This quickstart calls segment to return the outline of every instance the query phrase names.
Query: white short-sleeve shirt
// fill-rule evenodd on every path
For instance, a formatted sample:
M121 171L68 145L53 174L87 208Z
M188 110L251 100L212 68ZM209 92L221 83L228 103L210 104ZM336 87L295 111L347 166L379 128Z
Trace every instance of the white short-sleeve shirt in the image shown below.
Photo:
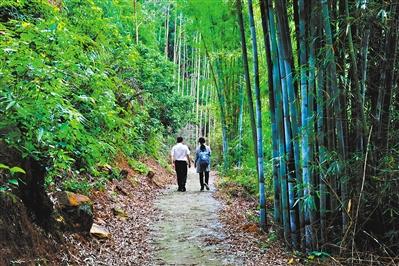
M178 143L172 148L171 153L172 158L173 156L173 160L182 161L187 161L187 155L190 155L190 151L188 147L182 143Z

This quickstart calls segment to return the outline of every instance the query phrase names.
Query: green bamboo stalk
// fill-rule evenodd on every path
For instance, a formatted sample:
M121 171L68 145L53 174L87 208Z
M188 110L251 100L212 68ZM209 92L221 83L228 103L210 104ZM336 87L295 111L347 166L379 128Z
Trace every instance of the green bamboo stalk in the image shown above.
M311 195L314 200L312 201L316 202L317 194L316 190L319 183L317 177L317 170L315 170L315 160L316 138L315 132L316 128L315 120L317 116L317 112L315 108L315 80L316 76L315 49L315 43L317 36L316 24L318 20L316 14L316 12L312 12L312 7L316 6L316 0L311 0L307 6L308 12L310 12L308 36L308 63L309 67L308 88L308 121L309 153L309 162L310 166L308 170L309 170L310 181L312 190L311 191ZM318 244L317 241L319 239L317 231L317 215L316 211L317 205L316 203L314 208L310 210L310 220L313 227L314 241L315 245Z
M217 77L214 69L208 49L204 38L202 38L202 41L206 55L209 60L211 73L214 83L219 104L220 112L220 121L222 129L223 157L223 171L226 172L229 166L228 149L227 126L226 121L225 102L225 98L221 88L223 88L222 77L220 73L220 67L217 61L216 64L216 68L218 71Z
M272 172L274 192L274 219L277 224L281 224L281 214L280 210L281 206L280 197L279 174L279 151L278 147L279 143L278 137L279 139L276 121L276 105L275 98L273 76L273 66L271 50L270 36L268 23L269 19L267 7L267 4L265 0L259 0L261 17L265 49L266 49L266 55L268 79L269 105L270 111L270 118L272 130L272 151L273 168Z
M365 106L365 97L367 89L366 80L367 82L367 76L368 56L369 45L370 35L370 30L367 25L365 29L364 28L361 44L361 59L362 57L361 64L361 82L362 102L363 106L362 107L364 110Z
M196 115L196 119L195 123L196 127L196 132L195 139L197 140L199 137L199 125L198 127L199 119L199 110L200 100L201 76L201 59L200 48L198 48L198 52L199 58L198 63L197 82L195 87L196 89L196 112L195 110ZM199 38L201 38L201 37L199 34Z
M177 40L177 11L175 10L174 26L174 30L173 47L173 63L176 64L177 56L177 44L176 46Z
M239 106L238 125L238 136L239 140L238 147L238 156L237 167L241 167L242 158L243 152L242 142L243 134L243 125L244 105L244 87L242 84L242 82L239 82Z
M276 103L275 108L276 108L275 112L278 138L279 160L279 175L280 187L279 187L281 199L281 219L283 227L283 232L286 243L290 243L290 231L288 203L287 180L287 169L285 157L285 143L284 128L283 128L285 117L283 119L283 109L281 104L282 100L282 86L280 72L280 67L281 65L279 61L277 35L275 21L275 14L271 0L266 0L266 4L269 21L268 21L270 33L269 32L270 46L270 51L273 67L273 76L274 100Z
M264 177L263 147L262 117L261 108L261 103L260 86L258 64L258 56L256 34L252 3L252 0L248 0L248 8L250 27L251 36L253 52L253 66L254 78L255 102L257 128L257 165L258 169L259 189L260 218L260 226L265 229L267 224L265 192Z
M297 216L302 217L297 212L297 211L301 212L303 209L301 200L298 201L299 209L295 207L296 199L301 199L303 196L303 192L301 188L296 188L295 183L302 184L302 178L299 170L300 168L299 130L298 121L297 108L296 104L298 100L295 94L295 90L293 80L293 66L291 65L292 53L288 23L286 19L287 15L287 8L284 1L282 2L278 1L276 4L278 27L280 34L279 42L281 43L279 51L280 57L280 64L282 64L280 70L282 77L282 82L283 105L284 115L287 116L285 128L286 153L288 157L288 190L290 210L290 223L292 238L292 244L296 246L298 225L297 220ZM302 222L300 218L300 223Z
M312 196L312 186L310 170L310 158L311 148L309 144L310 127L309 118L313 110L309 110L309 96L312 92L308 89L307 67L306 40L306 35L305 22L306 18L304 0L298 0L299 26L299 50L300 72L301 98L302 124L302 176L303 182L304 208L305 230L305 244L307 249L312 249L315 244L315 237L314 237L311 218L314 207L314 200Z
M187 59L187 52L188 54L187 47L186 34L184 34L183 41L184 39L183 52L183 62L182 79L182 85L181 94L183 97L186 91L186 82L187 66L189 59L188 57Z
M239 24L241 40L242 56L243 64L246 89L248 103L248 107L250 118L251 127L252 133L252 137L254 145L254 155L257 159L257 153L256 128L255 115L253 105L253 100L252 96L251 83L249 74L248 59L246 41L244 23L243 19L242 12L241 0L236 0L236 7L238 19L238 24Z
M325 243L327 239L326 233L327 229L327 222L326 218L327 208L327 191L326 187L327 181L325 172L323 168L326 161L325 133L325 116L324 111L325 105L324 72L323 67L319 64L317 79L316 94L317 116L317 141L318 147L319 173L319 182L320 204L320 240L321 244Z
M356 56L353 42L352 33L350 22L349 7L348 0L344 0L345 8L345 18L347 29L349 52L351 60L352 74L352 79L354 83L355 96L354 99L356 114L356 125L358 138L360 142L358 148L362 151L364 150L365 142L365 137L368 131L364 111L362 99L361 86L359 79Z
M170 4L168 4L167 8L165 24L165 48L164 53L165 51L165 57L168 58L168 54L169 38L169 27L170 11Z
M177 59L176 65L177 63L177 76L178 90L178 94L180 91L180 84L182 67L181 64L181 57L182 53L181 49L182 45L182 24L181 13L180 15L179 33L178 41L178 45L177 52L178 53L177 57L176 61Z
M320 0L322 8L324 26L326 42L326 57L328 61L329 70L330 74L328 78L330 82L333 101L333 103L336 115L335 116L335 125L337 133L337 142L338 150L340 157L338 163L340 170L344 167L342 163L346 158L346 153L343 126L341 97L341 93L337 85L337 78L336 63L334 51L333 46L333 41L330 18L330 14L327 0ZM344 171L341 170L340 174L341 178L340 182L341 188L341 198L343 234L347 231L348 223L347 207L348 201L348 183L347 178Z
M399 5L397 2L391 6L390 11L392 18L388 26L385 43L385 47L383 57L383 62L380 74L381 78L380 87L378 94L377 107L377 111L375 115L377 124L376 125L377 130L376 134L377 138L376 143L380 149L387 149L390 120L390 109L392 101L393 91L395 76L395 67L398 54L397 47L399 40Z

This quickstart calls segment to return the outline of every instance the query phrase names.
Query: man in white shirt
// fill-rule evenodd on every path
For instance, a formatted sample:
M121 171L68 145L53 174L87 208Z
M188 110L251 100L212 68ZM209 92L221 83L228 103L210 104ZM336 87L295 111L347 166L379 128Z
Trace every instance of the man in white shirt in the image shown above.
M185 188L187 177L187 169L188 171L187 164L189 168L191 167L190 152L189 148L184 144L183 143L183 138L181 137L177 137L177 144L172 148L171 153L171 159L174 167L176 171L178 187L178 191L182 192L186 191L186 186Z

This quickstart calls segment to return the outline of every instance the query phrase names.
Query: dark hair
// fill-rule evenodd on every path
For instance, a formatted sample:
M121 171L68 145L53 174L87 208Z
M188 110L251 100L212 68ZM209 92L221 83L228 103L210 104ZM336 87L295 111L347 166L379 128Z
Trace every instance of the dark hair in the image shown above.
M200 146L200 150L202 151L206 151L206 148L204 144L205 144L205 138L201 137L200 137L198 141L201 145Z
M183 137L179 137L181 136L177 137L177 143L181 143L183 141Z

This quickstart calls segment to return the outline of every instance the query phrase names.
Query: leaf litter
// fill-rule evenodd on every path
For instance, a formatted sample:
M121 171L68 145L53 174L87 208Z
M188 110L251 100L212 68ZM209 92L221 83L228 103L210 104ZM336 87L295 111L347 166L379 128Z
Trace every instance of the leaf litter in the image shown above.
M165 251L166 247L157 244L157 235L152 233L162 227L166 215L156 208L156 200L164 194L167 185L175 182L175 178L155 161L147 158L145 162L156 175L152 178L135 173L128 165L121 165L128 172L128 178L121 180L115 180L109 183L105 191L97 191L92 193L91 198L94 203L94 222L108 230L111 235L109 239L98 239L88 234L68 233L64 234L65 241L68 245L68 251L59 253L59 260L65 264L92 265L170 265L156 257L158 253ZM272 231L262 232L253 219L256 214L256 199L240 194L232 196L225 187L219 186L217 190L212 195L218 202L217 220L211 224L195 224L195 220L188 219L184 228L176 229L177 242L187 242L195 241L199 248L208 252L215 254L215 258L199 263L195 260L185 265L286 265L290 262L290 253L284 249L282 243L276 240ZM219 230L219 234L198 234L190 236L184 235L177 230L190 231L192 226L200 226L202 231L213 230ZM115 209L122 210L125 216L116 215ZM219 264L216 261L223 261Z

